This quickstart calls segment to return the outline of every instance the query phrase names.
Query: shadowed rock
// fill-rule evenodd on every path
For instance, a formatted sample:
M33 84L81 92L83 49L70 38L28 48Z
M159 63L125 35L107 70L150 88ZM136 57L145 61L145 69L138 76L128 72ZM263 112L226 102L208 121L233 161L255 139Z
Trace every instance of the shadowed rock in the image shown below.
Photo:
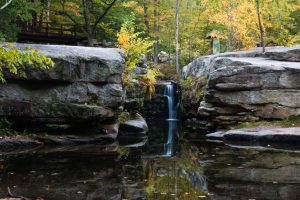
M18 125L27 129L37 131L47 131L54 130L60 132L70 131L78 133L83 133L87 129L105 134L113 132L117 134L116 130L108 130L107 125L114 124L122 109L124 102L124 91L122 85L122 75L125 66L124 55L122 51L118 49L109 49L85 47L63 46L56 45L16 44L16 48L24 49L30 47L40 50L41 53L53 59L56 66L52 69L43 71L34 69L29 66L26 68L27 78L20 78L12 75L6 72L5 75L8 83L0 85L0 117L6 117L16 121Z

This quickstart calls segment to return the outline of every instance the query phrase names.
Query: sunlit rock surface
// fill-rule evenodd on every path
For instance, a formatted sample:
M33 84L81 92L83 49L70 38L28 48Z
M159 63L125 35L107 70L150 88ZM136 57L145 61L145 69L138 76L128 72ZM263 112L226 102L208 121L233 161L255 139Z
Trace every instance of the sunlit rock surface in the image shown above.
M115 132L115 130L109 127L113 125L118 117L124 103L124 93L122 85L122 74L124 70L124 54L118 49L109 49L85 47L50 45L33 45L16 44L16 48L24 49L26 47L31 47L39 50L48 57L52 58L55 63L55 68L45 71L36 70L29 67L27 70L27 78L25 79L6 74L7 84L0 84L0 116L10 118L18 122L19 125L26 125L26 128L40 131L57 130L74 130L78 133L87 128L94 133L102 133Z
M253 128L248 128L233 130L223 132L221 131L213 133L206 135L206 137L210 139L223 140L233 142L253 142L257 144L261 143L265 143L269 144L273 143L298 145L300 141L300 128L298 127L286 128L267 126L263 126L259 127Z
M182 78L203 76L209 78L206 88L206 94L198 109L197 121L203 121L207 123L213 123L215 128L225 128L229 125L233 125L242 122L246 122L257 121L263 119L283 119L292 116L300 115L300 66L299 57L300 46L286 47L268 48L266 54L263 54L258 50L219 54L199 58L184 68Z

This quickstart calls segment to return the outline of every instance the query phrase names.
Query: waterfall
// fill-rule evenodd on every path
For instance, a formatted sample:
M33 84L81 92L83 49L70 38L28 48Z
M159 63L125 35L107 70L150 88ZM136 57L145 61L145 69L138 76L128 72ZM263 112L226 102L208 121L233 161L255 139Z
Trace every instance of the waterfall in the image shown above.
M179 107L179 103L176 103L176 98L177 93L176 88L174 84L168 84L165 86L164 95L167 97L168 101L168 136L167 143L165 143L165 156L173 156L174 154L174 143L179 137L178 127L178 123L177 121L178 117L177 115Z
M165 87L164 95L168 98L168 120L177 120L177 115L178 105L175 105L175 92L177 95L177 91L174 90L174 85L172 84L167 84Z

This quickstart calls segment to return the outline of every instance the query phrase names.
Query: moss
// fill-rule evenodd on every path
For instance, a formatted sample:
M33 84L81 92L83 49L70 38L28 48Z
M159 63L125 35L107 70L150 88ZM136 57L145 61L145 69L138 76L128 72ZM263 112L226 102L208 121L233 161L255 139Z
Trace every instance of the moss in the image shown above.
M156 94L164 94L165 86L166 85L156 85Z
M118 155L119 153L119 158L125 157L129 157L128 156L130 153L130 148L122 147L123 146L118 146L117 151Z
M90 105L98 105L98 98L96 94L92 93L88 93L87 95L88 99L87 103Z
M8 120L5 118L0 118L0 135L3 136L9 136L17 134L15 130L13 130L12 125L12 123Z
M180 81L180 85L182 93L182 98L183 102L185 101L189 102L193 104L198 104L204 98L206 91L207 78L203 76L201 77L188 77L187 79Z
M296 116L292 116L283 120L264 121L253 122L249 122L243 123L233 126L230 127L230 129L236 129L249 128L253 128L261 126L271 126L288 127L300 127L300 115Z
M50 117L56 117L63 114L59 105L60 104L51 103L53 104L49 103L51 104L47 104L45 108L45 111L49 118Z
M159 66L158 66L160 70L161 74L160 76L159 74L159 78L162 80L178 80L178 75L176 71L176 68L171 64L166 63L164 64L159 64Z
M130 113L128 112L122 112L119 116L117 120L118 125L119 124L123 123L128 120L130 119Z

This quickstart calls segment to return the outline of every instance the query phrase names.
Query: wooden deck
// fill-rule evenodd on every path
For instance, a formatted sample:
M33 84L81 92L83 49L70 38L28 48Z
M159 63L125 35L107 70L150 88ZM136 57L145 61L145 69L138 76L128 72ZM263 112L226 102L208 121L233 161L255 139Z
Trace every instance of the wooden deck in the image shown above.
M44 22L38 25L40 26L34 26L31 24L24 24L20 25L21 29L21 31L18 35L18 42L22 42L22 43L26 42L41 43L65 44L72 45L76 45L80 42L82 42L87 39L86 37L82 35L80 28L73 25L64 24L56 25L51 25L50 23Z

